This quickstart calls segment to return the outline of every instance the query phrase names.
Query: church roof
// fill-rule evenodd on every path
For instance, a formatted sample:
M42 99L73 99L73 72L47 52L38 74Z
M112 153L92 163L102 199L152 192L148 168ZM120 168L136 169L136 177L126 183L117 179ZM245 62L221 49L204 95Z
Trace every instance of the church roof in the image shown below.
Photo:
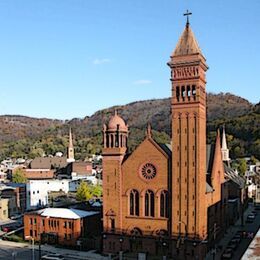
M115 111L115 113L111 118L109 121L108 126L108 130L117 130L117 128L118 126L120 131L121 130L127 131L127 127L124 120L117 114L117 111Z
M189 24L187 24L182 34L172 55L173 56L177 56L194 54L198 54L198 53L202 54L202 52L197 41L193 32Z
M211 174L213 165L214 158L215 146L215 145L208 144L207 146L206 144L206 170L208 174Z
M246 182L244 178L240 176L230 167L224 162L223 164L224 164L225 177L229 179L238 185L240 188L244 188L246 184Z
M230 180L237 184L240 188L243 188L245 185L245 179L240 176L231 168L224 162L223 163L224 167L225 179L229 179ZM212 170L214 158L215 149L215 145L207 145L206 148L206 160L207 178L209 182L210 178L210 177Z

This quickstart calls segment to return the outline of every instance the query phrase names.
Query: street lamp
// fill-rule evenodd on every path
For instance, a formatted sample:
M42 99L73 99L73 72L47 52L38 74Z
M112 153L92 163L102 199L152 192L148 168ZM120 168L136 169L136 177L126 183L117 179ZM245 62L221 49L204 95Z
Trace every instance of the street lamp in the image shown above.
M25 236L25 239L28 239L32 241L32 260L35 260L35 256L34 243L34 238L31 236Z
M121 238L119 239L120 245L120 251L122 251L122 248L123 238Z
M181 236L179 239L182 240L178 243L178 245L181 241L181 244L184 244L186 238L187 240L187 234L188 234L187 230L187 226L186 223L180 220L179 221L179 226L180 224L179 229L180 230L179 233L181 233L181 224L183 224L185 229L185 234L183 238L181 239ZM185 259L186 259L187 243L185 243L184 247L184 251Z
M12 255L12 260L15 260L17 255L17 252L13 252Z
M122 260L123 258L122 244L124 240L122 237L120 237L119 242L120 242L120 246L119 259Z

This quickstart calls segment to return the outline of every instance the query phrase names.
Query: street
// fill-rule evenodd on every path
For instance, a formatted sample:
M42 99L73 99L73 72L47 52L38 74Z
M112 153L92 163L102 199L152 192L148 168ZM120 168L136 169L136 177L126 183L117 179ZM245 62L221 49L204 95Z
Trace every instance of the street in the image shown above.
M13 247L2 245L0 241L0 259L3 260L32 260L32 252L31 248L25 247L26 248ZM35 249L35 259L33 260L38 260L39 258L39 251ZM66 260L71 260L76 259L73 257L64 256ZM49 252L46 252L42 251L42 256L48 253Z
M32 252L31 245L20 243L16 243L5 241L0 240L0 260L33 260L32 256ZM95 260L106 259L106 258L102 256L91 251L87 252L83 251L71 250L63 248L57 248L53 246L46 245L42 245L41 248L41 255L43 256L47 254L53 253L57 253L63 255L65 258L65 260ZM39 248L36 244L34 253L35 257L34 260L38 260L39 258Z
M255 209L251 203L248 208L244 214L244 219L245 221L244 226L241 226L241 220L239 219L234 226L233 226L228 229L228 233L221 239L221 241L216 245L222 247L222 250L218 250L216 256L215 255L215 260L217 260L221 259L221 256L228 244L236 233L239 231L244 231L247 233L252 233L256 234L259 229L260 225L260 209L257 213L256 217L253 222L254 223L246 223L247 215L253 211ZM253 239L253 236L252 238L246 237L247 238L242 238L236 249L234 250L234 254L232 258L232 260L238 260L242 257L249 245ZM213 255L209 254L208 253L206 260L214 259Z

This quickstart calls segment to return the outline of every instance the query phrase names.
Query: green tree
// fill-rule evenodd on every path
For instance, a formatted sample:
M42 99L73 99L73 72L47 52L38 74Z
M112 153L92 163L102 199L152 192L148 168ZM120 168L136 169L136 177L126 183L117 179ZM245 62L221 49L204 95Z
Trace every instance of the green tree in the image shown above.
M102 196L103 190L101 185L95 185L97 186L93 186L92 189L91 194L92 192L92 196L98 197L98 198Z
M250 159L253 165L254 163L254 165L259 161L255 158L256 157L252 155Z
M91 191L89 186L86 182L82 181L80 184L79 188L77 189L76 196L77 200L82 201L86 201L92 198L92 196Z
M27 179L21 169L17 169L12 175L12 181L15 183L26 183L27 181Z
M247 169L247 164L245 159L238 159L238 171L240 175L244 175Z

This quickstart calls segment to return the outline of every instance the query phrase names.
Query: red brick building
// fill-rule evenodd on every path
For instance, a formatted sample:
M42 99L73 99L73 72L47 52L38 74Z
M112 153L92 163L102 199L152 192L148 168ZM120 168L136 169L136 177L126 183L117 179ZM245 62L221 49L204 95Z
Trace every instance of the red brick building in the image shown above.
M100 216L98 212L90 211L85 211L73 209L61 208L47 208L45 209L26 213L24 216L24 238L33 237L37 241L41 241L42 243L59 244L69 246L76 246L78 241L83 238L90 234L94 235L100 233Z
M208 249L224 231L227 224L225 217L227 210L227 187L225 179L221 152L220 135L218 131L215 145L207 149L206 142L206 72L208 68L206 61L188 22L187 23L168 64L171 70L172 96L172 144L159 144L153 139L150 125L148 128L145 140L129 155L127 151L128 128L123 119L116 114L109 121L108 125L104 125L103 172L103 224L104 230L103 251L107 253L116 253L120 251L129 251L135 253L144 252L150 255L166 255L170 258L177 259L203 259Z
M28 180L41 179L53 179L54 177L54 170L48 169L29 169L25 168L27 169L21 169L21 170L24 175Z

